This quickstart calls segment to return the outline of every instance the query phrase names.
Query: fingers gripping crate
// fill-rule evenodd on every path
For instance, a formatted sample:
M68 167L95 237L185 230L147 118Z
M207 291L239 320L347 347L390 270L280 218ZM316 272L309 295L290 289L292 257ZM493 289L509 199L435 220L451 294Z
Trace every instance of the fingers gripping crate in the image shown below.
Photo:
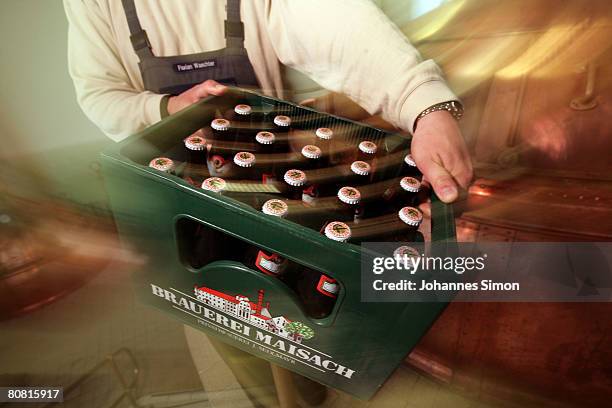
M208 125L237 103L249 104L263 118L267 115L281 113L292 118L295 137L321 127L332 128L346 146L354 146L364 140L375 141L394 165L379 161L378 172L386 179L395 177L398 159L409 150L409 138L394 134L264 96L233 88L227 95L207 99L121 142L102 155L106 184L120 234L125 241L145 255L146 264L133 274L140 299L177 319L236 347L310 378L361 398L370 398L421 338L445 307L446 303L366 303L360 301L360 247L350 243L332 241L307 222L300 226L300 219L308 220L309 210L303 218L289 220L263 214L258 207L263 200L280 196L274 189L263 189L257 199L248 205L236 199L200 188L198 183L148 167L150 160L177 150L185 138ZM265 274L240 259L254 247L276 254L299 268L324 274L338 287L335 301L325 316L312 316L306 309L302 298L289 281ZM432 240L454 240L454 225L450 209L432 196ZM194 262L194 254L206 254L204 261ZM260 127L265 128L271 122L261 119ZM195 236L204 237L196 245L192 242ZM204 166L201 177L209 176Z

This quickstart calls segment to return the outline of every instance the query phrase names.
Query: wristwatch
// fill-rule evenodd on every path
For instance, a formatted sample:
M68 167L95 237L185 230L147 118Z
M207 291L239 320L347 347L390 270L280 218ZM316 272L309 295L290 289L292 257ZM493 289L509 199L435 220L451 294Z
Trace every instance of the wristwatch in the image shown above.
M448 101L446 102L438 103L426 109L418 115L415 121L413 131L416 130L418 122L420 119L429 114L438 111L447 111L458 121L462 118L464 113L464 109L461 103L457 101Z

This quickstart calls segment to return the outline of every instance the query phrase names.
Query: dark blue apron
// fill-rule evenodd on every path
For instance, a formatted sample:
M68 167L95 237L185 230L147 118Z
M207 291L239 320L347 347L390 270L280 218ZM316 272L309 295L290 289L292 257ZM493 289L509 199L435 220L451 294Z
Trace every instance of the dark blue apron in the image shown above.
M138 18L134 0L122 0L130 32L130 38L133 48L139 59L139 66L145 89L154 93L176 95L204 81L211 79L225 84L250 88L259 88L258 82L244 46L244 26L241 20L240 11L240 0L227 0L227 18L225 22L225 28L226 48L213 51L178 56L158 57L154 55L147 33L142 27Z

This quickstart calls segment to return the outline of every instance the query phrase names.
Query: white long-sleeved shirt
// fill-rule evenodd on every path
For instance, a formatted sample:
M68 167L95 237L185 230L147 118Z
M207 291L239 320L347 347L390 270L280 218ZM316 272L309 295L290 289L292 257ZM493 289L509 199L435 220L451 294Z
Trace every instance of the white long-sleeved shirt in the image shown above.
M424 61L403 35L370 0L242 0L241 11L245 29L245 46L264 93L282 97L281 64L285 64L306 74L326 89L347 95L371 114L382 114L383 118L401 128L410 131L418 114L436 103L457 99L444 82L441 71L432 60ZM160 120L160 104L163 96L145 90L138 65L138 58L131 45L129 30L121 0L63 0L69 24L69 70L74 82L78 101L85 114L112 139L118 141ZM155 56L182 55L215 50L225 47L224 26L226 0L135 0L141 26L147 31Z

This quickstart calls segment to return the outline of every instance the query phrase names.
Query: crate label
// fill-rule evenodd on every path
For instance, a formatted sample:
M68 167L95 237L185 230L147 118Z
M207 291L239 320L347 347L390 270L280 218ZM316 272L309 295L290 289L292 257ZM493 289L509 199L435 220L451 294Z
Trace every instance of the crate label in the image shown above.
M257 303L253 302L246 296L229 294L204 286L195 286L191 295L172 288L166 289L151 283L152 294L172 304L173 308L195 318L198 324L228 337L232 340L258 348L262 352L283 360L301 364L319 372L334 374L349 380L358 372L337 362L329 355L304 344L315 337L315 330L300 321L292 321L284 316L273 316L269 302L264 303L264 291L259 289Z

